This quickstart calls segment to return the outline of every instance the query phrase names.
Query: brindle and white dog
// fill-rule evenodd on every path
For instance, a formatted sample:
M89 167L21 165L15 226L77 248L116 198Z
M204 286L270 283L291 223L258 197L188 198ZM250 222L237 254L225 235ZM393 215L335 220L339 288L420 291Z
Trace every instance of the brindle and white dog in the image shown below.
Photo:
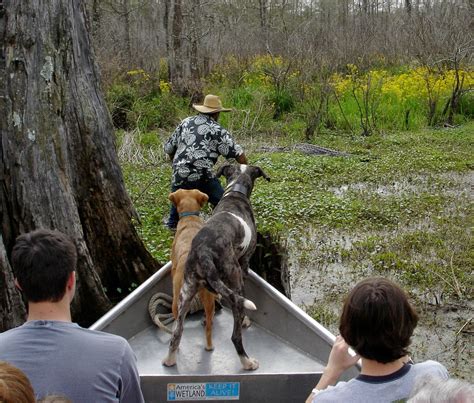
M224 165L217 171L217 177L224 175L228 182L223 197L214 210L213 214L200 231L194 237L185 267L184 280L179 300L178 316L170 343L168 355L163 361L163 365L172 366L176 364L176 355L183 331L184 319L189 309L191 301L201 287L205 287L210 291L223 297L230 305L234 319L232 340L243 367L247 370L254 370L258 368L258 361L248 356L243 346L242 339L242 324L244 317L244 307L255 311L256 307L253 302L243 297L244 277L248 272L249 260L256 247L256 231L254 215L249 198L251 194L255 180L259 177L271 180L260 167L247 165Z

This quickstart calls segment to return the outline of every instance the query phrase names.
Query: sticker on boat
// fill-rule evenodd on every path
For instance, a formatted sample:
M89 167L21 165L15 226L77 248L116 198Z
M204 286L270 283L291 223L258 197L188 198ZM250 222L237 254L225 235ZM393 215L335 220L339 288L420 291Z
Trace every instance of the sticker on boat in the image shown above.
M210 382L208 383L171 383L167 384L167 401L190 401L194 400L198 401L209 400L239 400L240 392L240 382Z

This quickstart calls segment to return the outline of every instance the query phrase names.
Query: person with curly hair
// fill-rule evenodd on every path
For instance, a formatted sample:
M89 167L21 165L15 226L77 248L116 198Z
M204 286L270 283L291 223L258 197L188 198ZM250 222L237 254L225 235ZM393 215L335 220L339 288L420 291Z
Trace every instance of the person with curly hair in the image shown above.
M7 362L3 361L0 361L0 402L5 403L35 403L36 401L33 388L28 378L21 370Z

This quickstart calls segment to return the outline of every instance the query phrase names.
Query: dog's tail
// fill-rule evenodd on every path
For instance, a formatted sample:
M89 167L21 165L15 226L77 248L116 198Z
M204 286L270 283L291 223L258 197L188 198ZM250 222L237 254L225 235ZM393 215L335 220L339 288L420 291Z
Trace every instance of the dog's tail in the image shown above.
M257 310L256 305L252 301L241 296L236 293L231 289L221 280L217 274L213 275L210 273L218 273L214 263L210 258L201 256L201 261L202 267L208 275L206 277L206 287L212 292L216 294L220 295L226 299L230 300L234 299L236 302L241 303L244 308L251 310Z
M257 310L256 305L252 301L237 294L232 290L226 286L222 280L218 279L212 280L214 279L207 279L207 282L214 293L220 295L224 298L230 300L235 299L237 302L242 304L245 309L252 310Z

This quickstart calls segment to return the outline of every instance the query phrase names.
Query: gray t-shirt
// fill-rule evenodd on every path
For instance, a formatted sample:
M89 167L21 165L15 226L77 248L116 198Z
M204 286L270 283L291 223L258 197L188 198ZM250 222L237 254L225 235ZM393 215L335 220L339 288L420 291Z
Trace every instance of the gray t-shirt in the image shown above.
M375 403L384 403L405 402L408 398L415 382L418 377L429 374L440 378L444 380L448 378L448 373L445 367L438 362L429 360L421 363L413 364L406 364L399 370L394 373L384 376L375 376L361 375L347 382L339 382L334 386L323 390L317 393L313 399L313 403L328 402Z
M23 325L0 334L0 359L9 362L23 371L31 381L38 399L50 394L63 394L75 403L90 403L127 402L139 403L144 401L140 387L140 381L136 365L136 358L127 341L123 338L115 335L83 328L76 324L68 322L35 320L27 322Z

